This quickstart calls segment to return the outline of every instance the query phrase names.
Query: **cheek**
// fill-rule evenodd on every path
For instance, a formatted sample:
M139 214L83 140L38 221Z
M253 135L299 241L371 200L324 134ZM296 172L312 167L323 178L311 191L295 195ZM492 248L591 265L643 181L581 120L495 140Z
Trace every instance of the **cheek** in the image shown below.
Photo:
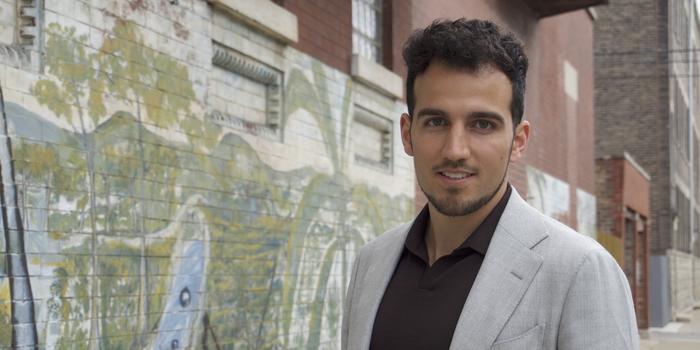
M435 153L440 153L440 149L441 139L438 137L431 137L431 135L415 135L412 140L413 151L415 155L419 155L425 161L431 160L431 157L435 157Z
M486 142L474 143L472 146L473 153L480 155L480 159L482 162L486 162L493 163L491 162L503 163L509 159L510 151L510 139L507 143L500 139L498 140L490 140Z

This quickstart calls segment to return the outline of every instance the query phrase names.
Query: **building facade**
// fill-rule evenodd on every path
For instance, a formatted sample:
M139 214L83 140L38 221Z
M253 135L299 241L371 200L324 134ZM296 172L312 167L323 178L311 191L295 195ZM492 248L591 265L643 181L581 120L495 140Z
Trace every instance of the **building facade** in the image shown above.
M0 83L3 109L0 132L0 164L4 234L0 238L0 325L0 348L215 348L292 349L339 348L343 302L354 256L362 245L391 226L409 220L415 212L416 187L411 159L402 153L397 117L404 111L401 46L411 31L439 17L480 17L494 20L523 38L531 61L525 115L533 124L532 142L526 160L511 167L511 182L534 206L592 236L596 235L593 159L593 13L583 8L605 1L444 1L294 0L64 0L0 0Z
M700 298L700 265L697 232L699 214L697 204L700 193L697 187L700 173L698 167L698 93L697 89L698 11L695 1L634 0L621 3L612 2L609 6L599 8L599 19L595 28L596 72L596 157L615 157L627 152L649 173L651 180L651 238L650 283L651 325L659 327L674 319L681 317Z

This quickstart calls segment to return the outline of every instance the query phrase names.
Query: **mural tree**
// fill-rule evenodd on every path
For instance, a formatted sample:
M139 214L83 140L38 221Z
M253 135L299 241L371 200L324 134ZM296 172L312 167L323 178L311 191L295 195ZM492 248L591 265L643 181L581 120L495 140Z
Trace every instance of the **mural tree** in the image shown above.
M227 129L196 113L198 104L187 66L168 55L148 46L135 23L117 18L97 49L87 47L87 36L77 34L76 29L49 23L46 33L47 75L33 86L32 94L59 119L50 120L27 111L15 124L37 122L53 139L36 141L32 128L17 129L27 141L17 142L25 200L25 217L37 231L45 231L60 249L60 256L40 263L54 268L46 305L47 331L52 321L58 327L45 343L54 348L145 348L172 342L172 325L187 327L188 334L178 346L195 346L194 339L223 339L232 347L268 349L297 345L309 348L321 348L327 331L336 340L351 256L364 240L407 217L413 207L408 196L391 197L369 186L351 182L347 175L350 162L349 134L353 82L345 76L334 77L319 63L310 59L311 75L305 69L291 69L286 87L287 117L303 109L313 118L333 168L323 174L309 167L278 172L261 159L255 141L235 130ZM342 96L330 97L327 85L335 79L343 89ZM297 326L306 333L292 340L290 334ZM186 281L194 294L180 294ZM196 330L204 318L207 330ZM187 305L196 312L180 313ZM45 215L36 210L37 206L48 209Z
M346 255L349 249L356 250L366 242L361 232L365 231L368 238L383 232L386 225L396 224L411 211L402 212L397 204L391 205L391 200L380 192L372 193L365 185L352 184L347 175L351 157L349 130L351 126L352 79L346 79L338 120L333 119L334 114L331 106L336 105L330 99L326 82L327 74L319 62L314 61L312 65L313 83L299 70L292 70L287 87L287 116L300 109L308 111L317 123L326 151L332 162L332 174L315 174L304 190L303 198L292 220L287 245L285 280L283 290L283 313L282 320L284 329L289 330L296 298L303 273L301 263L307 246L315 246L308 241L324 237L321 244L325 245L318 268L318 276L313 287L314 293L308 316L308 339L306 345L310 348L319 348L324 316L329 311L331 316L325 316L331 330L339 328L340 312L345 296L344 289L347 284L347 274L351 259ZM343 266L341 285L332 289L330 278L332 266L339 255ZM333 216L336 224L332 226L318 219L327 215ZM402 214L390 219L389 211ZM290 345L288 336L283 344ZM336 293L330 299L328 292ZM382 205L371 204L382 201ZM327 310L326 306L330 306L332 310Z
M49 108L60 118L64 118L80 136L80 142L86 158L88 190L79 201L79 209L88 209L80 216L88 218L91 237L90 244L91 265L90 274L90 349L97 349L97 344L95 339L99 339L99 317L97 299L99 288L97 276L97 242L94 149L94 142L90 132L99 122L106 112L102 97L106 77L93 67L95 62L95 54L88 53L89 49L86 45L87 35L76 36L75 28L64 28L53 22L46 27L46 50L52 54L46 55L46 68L57 80L43 79L38 81L31 91L39 102Z
M168 160L177 158L172 154L177 150L166 147L150 147L144 138L145 127L166 129L179 125L192 145L199 148L211 147L217 140L218 130L208 125L192 114L190 107L195 97L186 67L172 58L145 45L133 22L116 19L115 25L98 51L87 48L87 35L76 35L75 29L53 24L47 25L47 68L53 79L40 79L32 90L38 101L53 111L58 117L68 121L80 138L81 147L85 153L88 188L78 202L79 208L86 209L91 236L90 245L90 349L99 346L94 340L100 338L100 308L97 298L100 287L100 265L97 261L98 232L113 234L114 217L105 218L113 213L109 184L114 182L104 178L112 160L127 161L120 172L129 180L130 198L138 199L127 207L131 225L128 230L140 236L139 290L138 315L133 346L144 346L149 327L146 317L150 314L148 269L145 238L148 230L145 218L149 210L146 199L154 188L159 192L174 193L174 188L162 190L146 177L149 171L164 169L148 159ZM103 130L114 124L117 119L127 122L115 123L134 130L123 147L113 147L115 141L124 143ZM106 104L119 104L132 108L115 112L107 119ZM97 224L98 219L107 223L108 228ZM100 200L96 194L108 192ZM176 169L179 164L171 164L171 169ZM204 157L203 166L210 166ZM107 210L97 210L106 204ZM105 158L104 154L113 156ZM99 182L97 176L103 177Z
M140 287L138 308L137 337L134 337L134 346L141 346L145 344L145 336L148 332L149 298L148 261L146 251L146 214L149 207L145 201L148 189L154 187L152 182L146 181L145 177L152 159L158 159L156 154L148 153L167 153L171 148L158 147L146 149L144 139L144 117L148 117L148 122L155 127L165 129L171 128L176 125L184 124L188 136L204 128L200 119L191 114L190 107L194 99L194 93L187 68L169 56L145 45L133 22L118 19L112 31L113 35L106 37L100 50L105 53L98 56L99 65L104 73L112 79L106 89L118 99L134 107L138 126L134 144L138 162L135 167L128 167L137 171L130 176L134 181L134 196L140 199L133 208L132 213L136 219L133 231L138 232L141 238L140 249ZM163 154L163 160L172 158L172 155ZM211 133L210 137L216 138L216 133ZM188 138L191 142L200 139ZM183 123L187 118L189 123Z

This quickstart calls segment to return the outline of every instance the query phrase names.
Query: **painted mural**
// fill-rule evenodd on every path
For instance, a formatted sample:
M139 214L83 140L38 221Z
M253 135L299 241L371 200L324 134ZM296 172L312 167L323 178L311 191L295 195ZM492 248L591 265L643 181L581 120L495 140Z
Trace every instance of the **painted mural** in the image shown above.
M577 231L582 234L592 237L593 239L597 239L597 230L596 225L597 221L596 212L596 197L589 193L580 189L576 189L577 199Z
M577 232L591 237L597 239L596 228L596 197L593 195L581 189L576 189L576 213L570 213L570 185L566 182L559 179L532 166L527 166L528 192L528 202L543 213L560 221L566 224L575 223Z
M360 246L380 232L411 217L413 207L412 194L390 195L375 186L353 182L348 175L348 136L351 120L352 80L328 73L329 69L308 58L310 70L293 66L285 85L285 124L298 115L312 116L333 167L324 173L308 166L281 171L262 160L250 137L211 122L195 93L188 66L143 44L143 34L132 21L118 19L98 50L88 48L89 37L72 27L50 22L46 27L46 72L31 85L31 94L41 108L29 108L19 101L5 100L12 153L14 167L34 309L37 340L41 348L66 349L174 349L195 347L225 349L335 348L339 344L342 307L352 261ZM0 268L0 324L9 325L14 311L8 282L13 277L1 259ZM30 342L7 325L0 328L0 348L9 348L14 341ZM341 104L330 101L327 84L340 91ZM1 248L8 244L3 236Z
M528 194L528 202L534 207L543 213L560 221L565 222L569 222L569 214L570 192L569 184L551 175L532 166L527 166Z

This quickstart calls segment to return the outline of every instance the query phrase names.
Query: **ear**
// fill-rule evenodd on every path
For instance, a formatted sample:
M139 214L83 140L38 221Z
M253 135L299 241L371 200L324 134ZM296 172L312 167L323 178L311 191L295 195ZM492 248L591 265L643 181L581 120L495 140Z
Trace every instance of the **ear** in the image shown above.
M530 125L528 121L521 121L516 127L513 139L511 152L510 161L516 161L522 158L528 142L530 130Z
M400 120L401 134L402 141L405 153L410 156L414 155L413 153L411 137L411 117L407 113L403 113Z

